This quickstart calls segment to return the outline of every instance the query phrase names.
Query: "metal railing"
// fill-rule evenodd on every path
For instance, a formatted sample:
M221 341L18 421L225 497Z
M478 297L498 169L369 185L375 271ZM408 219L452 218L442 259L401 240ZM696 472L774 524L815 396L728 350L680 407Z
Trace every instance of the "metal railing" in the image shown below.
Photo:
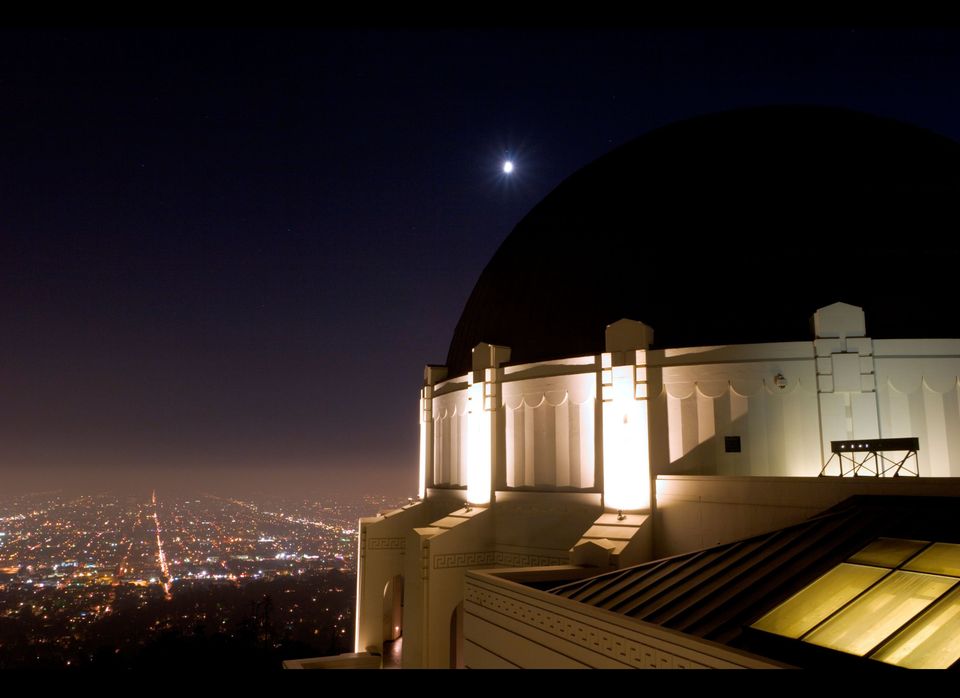
M870 439L831 441L831 456L821 469L820 476L849 477L884 477L919 476L917 453L919 449L919 440L916 436L905 438ZM889 457L885 454L894 452L903 453L901 458Z

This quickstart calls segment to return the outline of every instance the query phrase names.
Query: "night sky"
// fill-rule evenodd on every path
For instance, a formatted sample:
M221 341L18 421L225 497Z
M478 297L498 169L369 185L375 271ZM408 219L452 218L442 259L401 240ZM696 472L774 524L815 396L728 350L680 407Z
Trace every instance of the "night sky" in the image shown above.
M0 470L4 491L72 486L192 487L224 491L316 492L336 488L416 494L418 392L424 363L443 363L455 323L485 263L525 213L571 173L629 139L676 120L735 107L791 103L843 106L903 120L960 140L960 31L841 29L426 30L392 29L0 30ZM509 179L499 169L506 154L517 164Z

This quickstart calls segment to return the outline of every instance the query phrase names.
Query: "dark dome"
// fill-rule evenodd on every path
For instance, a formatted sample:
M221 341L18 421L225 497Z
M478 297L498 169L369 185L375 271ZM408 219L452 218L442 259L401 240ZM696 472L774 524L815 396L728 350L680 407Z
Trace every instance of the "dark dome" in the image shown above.
M456 327L446 362L452 375L469 371L471 347L483 341L512 347L511 364L603 352L605 325L624 317L642 321L655 328L655 348L811 339L809 319L817 308L840 300L864 307L870 337L960 337L960 314L957 310L957 214L960 203L960 144L920 128L851 111L816 107L766 107L701 117L657 129L607 154L565 180L516 226L481 274Z

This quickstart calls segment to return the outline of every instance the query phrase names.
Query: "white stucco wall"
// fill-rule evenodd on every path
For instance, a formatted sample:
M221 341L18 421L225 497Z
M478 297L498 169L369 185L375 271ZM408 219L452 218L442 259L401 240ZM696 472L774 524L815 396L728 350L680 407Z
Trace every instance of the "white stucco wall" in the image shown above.
M816 476L830 455L830 440L915 436L920 439L919 464L921 476L960 476L960 340L873 340L867 337L829 337L808 341L646 351L649 392L649 427L652 474L711 474L729 476ZM602 416L596 406L600 367L596 356L570 359L505 368L499 389L493 473L496 488L597 489L602 482ZM434 399L430 485L465 486L468 445L466 381L441 384ZM740 452L727 451L725 437L740 437ZM841 311L856 315L860 309L836 304Z
M931 477L955 477L960 476L960 374L960 340L874 340L874 350L881 435L886 438L917 436L921 442L918 456L920 475Z
M433 398L433 453L432 484L439 486L466 486L466 468L468 448L467 393L465 388Z
M502 403L504 410L504 455L506 487L556 488L593 488L595 481L596 372L504 382L502 386Z
M371 651L378 652L382 651L383 633L384 590L388 581L396 575L407 576L407 538L410 531L427 524L462 506L462 491L432 491L425 501L416 503L388 512L383 516L362 518L359 524L358 549L357 600L355 635L355 648L356 652ZM405 632L409 620L405 618L403 622Z
M772 477L660 476L656 480L657 506L654 525L654 558L665 557L739 540L798 523L831 507L854 495L960 496L960 479L944 478L811 477L807 478Z
M821 467L816 375L812 345L808 342L694 348L686 350L647 351L651 390L650 413L651 468L654 473L675 474L691 473L729 475L817 475ZM740 437L740 452L726 452L725 437Z
M468 568L485 567L496 565L493 549L493 514L488 508L474 508L468 513L454 513L450 516L409 532L406 539L407 556L404 563L406 587L402 667L407 668L450 668L451 618L462 598L464 574Z

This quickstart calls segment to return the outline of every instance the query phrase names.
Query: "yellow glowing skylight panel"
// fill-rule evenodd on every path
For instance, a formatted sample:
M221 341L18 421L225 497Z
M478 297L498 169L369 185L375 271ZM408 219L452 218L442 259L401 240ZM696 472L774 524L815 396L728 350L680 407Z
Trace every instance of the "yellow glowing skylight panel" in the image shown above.
M849 562L874 565L893 568L898 566L928 544L929 542L887 538L878 538L848 560Z
M954 664L960 657L960 589L955 589L920 618L912 623L902 632L871 656L871 658L908 668L927 669L945 669Z
M895 571L843 610L803 639L810 643L862 656L878 645L943 594L959 580L953 578L899 571Z
M960 544L936 543L908 563L903 569L955 576L960 576Z
M791 638L798 638L817 624L883 577L889 571L879 568L843 563L828 572L754 623L751 627Z

